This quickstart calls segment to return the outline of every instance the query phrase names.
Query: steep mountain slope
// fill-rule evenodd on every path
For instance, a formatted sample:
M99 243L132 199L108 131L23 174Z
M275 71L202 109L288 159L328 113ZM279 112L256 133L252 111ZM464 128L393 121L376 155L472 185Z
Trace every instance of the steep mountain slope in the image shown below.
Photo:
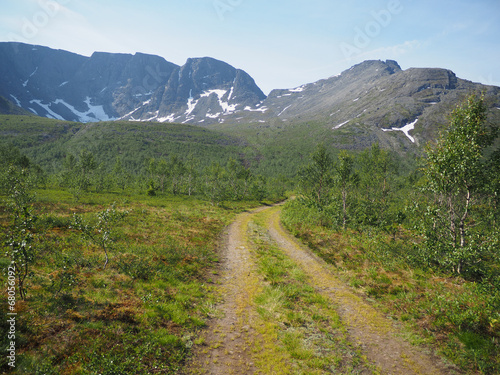
M223 115L230 114L247 106L254 106L266 97L248 74L225 63L211 58L199 58L197 59L188 59L184 66L176 68L165 86L155 92L150 99L132 112L123 117L123 119L155 121L165 122L198 123L213 122Z
M288 129L291 137L307 128L318 136L317 141L327 141L335 147L361 149L377 142L389 148L398 150L421 144L435 138L438 132L447 122L447 117L456 106L470 93L484 93L489 110L490 121L500 124L500 87L487 86L460 79L450 70L430 68L413 68L403 71L395 61L365 61L334 77L288 90L274 90L262 103L259 111L245 111L236 113L225 120L227 124L238 123L238 128L247 123L257 132L261 132L271 124L276 128ZM217 127L232 131L231 125ZM234 125L234 131L238 131Z
M209 58L189 59L185 65L180 67L157 56L138 53L134 55L96 52L90 58L64 51L20 43L0 43L0 95L13 101L19 106L37 115L64 120L85 122L104 121L117 119L170 121L185 122L196 122L206 118L216 119L219 114L232 112L236 108L259 103L265 96L248 74L225 63Z
M134 55L97 52L88 57L49 48L18 43L0 43L0 95L19 107L41 116L64 120L86 122L117 120L187 123L197 125L217 127L232 132L241 130L258 133L265 127L287 129L287 137L300 139L314 133L315 141L327 141L337 148L360 149L377 142L388 148L404 151L434 138L439 130L447 121L446 117L466 95L472 92L483 93L490 110L490 121L500 123L500 88L473 83L459 78L450 70L434 68L411 68L403 71L396 61L365 61L333 77L291 89L273 90L267 98L248 74L225 63L211 58L191 58L182 66L178 66L160 57L138 53ZM268 136L263 143L274 139L273 132L265 131Z

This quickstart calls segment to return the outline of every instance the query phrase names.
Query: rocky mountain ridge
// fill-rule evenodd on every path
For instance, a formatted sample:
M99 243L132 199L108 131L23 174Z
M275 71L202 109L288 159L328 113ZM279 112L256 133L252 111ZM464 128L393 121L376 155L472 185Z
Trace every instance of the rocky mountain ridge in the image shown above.
M87 122L123 119L144 121L197 122L205 118L214 119L237 109L257 105L266 97L248 74L225 63L208 57L188 59L185 65L179 66L157 56L138 53L134 55L96 52L89 58L69 52L20 43L0 43L0 95L17 105L37 115L64 120Z
M40 116L83 122L118 120L188 123L205 126L219 123L234 124L285 124L315 121L341 136L354 137L364 144L372 143L381 137L382 132L399 132L399 142L415 143L435 137L439 124L446 122L446 116L470 92L484 93L490 108L490 117L495 121L500 121L500 88L459 79L451 70L436 68L411 68L403 71L396 61L371 60L358 64L336 76L290 89L274 89L267 97L247 73L224 62L209 58L191 58L181 67L160 57L138 53L134 55L96 52L89 58L65 51L18 43L0 43L0 94L16 106ZM339 144L352 141L339 140Z

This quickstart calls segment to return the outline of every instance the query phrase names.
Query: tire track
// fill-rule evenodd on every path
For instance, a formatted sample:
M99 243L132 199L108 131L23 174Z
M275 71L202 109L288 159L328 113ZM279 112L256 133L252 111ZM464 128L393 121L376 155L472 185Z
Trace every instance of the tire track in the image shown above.
M249 213L242 214L226 229L222 254L222 271L220 293L224 300L218 307L222 317L212 320L202 336L205 344L195 347L192 359L183 373L217 375L235 374L240 375L253 374L287 374L294 373L286 363L288 358L278 343L278 328L271 323L264 321L256 311L255 297L262 292L264 283L258 272L247 231L250 222L257 216L264 217L269 234L283 252L305 272L315 290L330 300L347 327L349 340L363 351L368 363L372 363L378 370L374 373L400 375L442 375L456 374L452 368L448 367L437 357L411 345L398 336L398 331L394 324L333 275L328 265L284 230L279 221L280 206L261 208Z
M328 265L284 230L279 221L280 207L276 207L265 213L270 236L279 244L280 248L306 272L311 279L316 289L331 300L338 309L339 314L347 325L351 340L362 347L369 361L374 363L385 374L401 375L424 374L455 374L454 370L448 367L437 357L411 345L397 336L398 332L393 323L365 301L337 278L333 274L328 268Z
M249 247L247 232L248 224L252 216L268 208L264 207L248 213L241 214L226 230L224 234L224 243L222 254L222 274L221 281L222 285L220 291L223 301L218 308L223 317L211 321L203 336L204 344L194 350L194 354L184 373L189 374L225 375L233 374L242 375L259 373L270 374L284 374L288 373L273 368L273 363L266 363L270 353L275 360L280 361L282 355L274 344L276 340L272 333L273 328L260 319L254 305L255 296L261 291L261 285Z

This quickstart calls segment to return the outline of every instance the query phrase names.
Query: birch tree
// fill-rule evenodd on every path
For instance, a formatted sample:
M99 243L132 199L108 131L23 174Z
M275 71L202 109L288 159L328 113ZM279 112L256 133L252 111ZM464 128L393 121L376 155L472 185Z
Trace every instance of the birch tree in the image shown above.
M435 261L456 273L478 274L491 253L498 245L490 224L485 222L486 217L484 204L489 194L499 194L491 191L491 182L498 173L498 163L493 162L488 149L494 142L497 132L494 128L486 125L486 107L483 99L473 95L452 113L449 129L441 135L435 144L429 144L423 170L427 180L427 190L432 193L434 202L427 207L426 224L425 231L427 250L431 252Z

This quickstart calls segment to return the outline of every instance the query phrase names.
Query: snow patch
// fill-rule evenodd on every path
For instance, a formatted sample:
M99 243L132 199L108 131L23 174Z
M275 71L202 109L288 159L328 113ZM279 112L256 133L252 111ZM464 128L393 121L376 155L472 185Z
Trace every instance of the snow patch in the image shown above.
M158 110L152 114L154 114L155 115L151 117L146 119L140 121L149 122L147 121L152 121L158 118L159 110Z
M85 113L88 114L93 114L98 121L110 121L115 120L114 118L110 118L105 112L103 106L95 106L90 104L91 98L89 97L88 96L84 102L88 105L89 109L89 111Z
M141 108L142 107L139 107L135 109L123 116L118 119L119 120L121 120L125 118L130 116Z
M87 122L110 121L115 120L115 118L110 118L105 112L103 106L96 106L91 104L91 98L87 97L85 101L84 101L87 105L89 109L88 111L84 112L79 111L73 106L67 103L62 99L58 99L53 102L55 104L62 104L68 108L72 112L77 116L80 122Z
M21 103L14 95L10 94L11 97L15 100L18 107L21 107Z
M199 101L194 101L194 99L192 96L192 89L190 89L190 90L189 96L187 104L188 108L185 113L188 116L192 113L196 106L198 102Z
M227 101L228 99L228 103L230 101L234 91L234 86L232 86L230 90L230 91Z
M365 111L366 113L367 109L364 109L363 112L356 116L356 118L358 118L362 116Z
M418 121L418 119L417 119L413 122L408 124L401 128L381 129L385 132L390 131L401 131L409 138L412 143L415 143L415 139L409 134L409 131L414 130L415 125Z
M37 72L38 68L37 66L36 68L31 74L28 78L23 84L23 87L26 87L28 83L30 78Z
M204 92L204 93L199 96L204 97L208 97L212 94L215 93L218 97L220 101L221 99L227 92L226 90L216 89L212 89L214 90L209 90Z
M173 113L166 117L158 118L157 120L162 123L166 122L173 123L178 117L176 118L174 113Z
M149 96L153 94L153 92L151 91L147 93L143 93L135 94L133 96L138 98L139 97L145 96ZM106 88L101 91L102 92L108 88Z
M247 106L243 109L246 111L255 112L261 112L263 113L267 111L268 109L268 108L264 106L265 107L253 109L249 106Z
M56 119L61 120L65 120L62 117L50 109L51 103L47 104L42 104L41 100L31 100L30 102L31 104L35 103L39 105L41 108L45 109L48 114L45 116L47 117Z
M233 113L236 109L237 104L229 104L229 101L232 95L233 91L234 88L232 88L228 97L227 101L225 102L221 99L227 94L227 90L216 89L205 91L202 95L201 93L201 97L208 97L213 94L215 93L216 94L218 98L219 104L223 112L223 114L228 114ZM220 114L208 116L208 114L207 115L208 117L215 118L210 116L217 116L217 118Z
M286 110L292 106L293 105L290 105L288 106L281 111L278 115L278 117L282 115L280 114L283 114Z
M228 114L233 112L236 108L236 105L231 105L227 102L223 102L222 99L227 93L227 90L216 89L210 90L204 92L200 95L200 99L194 100L191 89L190 92L187 105L189 106L185 113L187 117L193 112L196 106L201 98L209 97L211 95L215 93L217 95L220 107L222 108L224 114ZM215 115L211 114L207 114L207 117L216 118L221 114L219 113ZM185 121L193 120L191 118ZM232 96L232 90L230 94Z
M360 98L359 97L355 99L354 98L353 102L357 102Z
M288 90L289 91L294 93L301 92L305 90L305 86L307 85L304 85L300 86L296 88Z
M228 102L224 102L220 101L219 103L221 107L223 110L224 114L229 114L234 112L235 110L236 112L236 104L231 104L231 106Z
M333 127L332 130L335 130L340 128L344 125L348 123L350 120L349 120L347 121L346 121Z

